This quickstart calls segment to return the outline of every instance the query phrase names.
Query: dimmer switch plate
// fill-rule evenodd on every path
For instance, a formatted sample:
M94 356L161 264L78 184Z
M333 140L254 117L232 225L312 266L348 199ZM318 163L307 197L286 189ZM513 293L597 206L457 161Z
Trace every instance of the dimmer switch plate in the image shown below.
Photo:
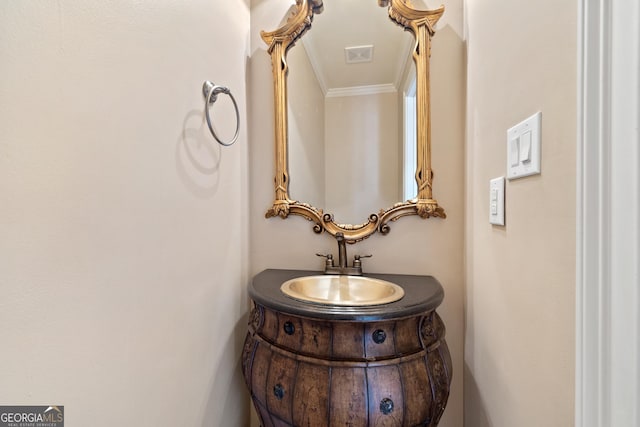
M505 176L490 180L489 207L489 214L490 224L505 226Z
M541 147L541 112L538 112L522 122L511 128L507 132L507 179L513 179L541 173L540 159Z

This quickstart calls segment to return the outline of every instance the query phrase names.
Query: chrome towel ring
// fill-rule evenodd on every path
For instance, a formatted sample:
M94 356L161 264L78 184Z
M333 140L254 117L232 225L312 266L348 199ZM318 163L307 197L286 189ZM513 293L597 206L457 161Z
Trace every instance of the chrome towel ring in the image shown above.
M225 146L229 146L235 143L239 135L240 123L240 117L237 103L230 90L225 87L216 85L209 81L205 81L203 85L203 92L205 99L205 116L210 131L219 144ZM212 124L210 116L210 111L209 109L211 104L215 103L219 94L225 94L229 96L233 103L236 115L236 129L235 134L231 140L227 142L222 141L217 135Z

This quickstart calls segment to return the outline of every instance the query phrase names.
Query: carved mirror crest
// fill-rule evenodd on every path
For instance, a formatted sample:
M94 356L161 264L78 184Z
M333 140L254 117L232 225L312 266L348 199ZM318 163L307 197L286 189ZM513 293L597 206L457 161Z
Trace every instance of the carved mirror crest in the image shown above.
M415 90L415 152L412 156L415 160L415 196L403 202L392 203L390 207L380 209L377 213L371 213L362 224L345 224L336 222L333 214L306 202L291 199L289 193L290 184L289 143L288 52L311 27L314 16L322 13L324 9L323 0L296 0L288 19L282 27L274 31L260 33L267 44L272 63L274 87L275 115L275 156L276 160L275 191L275 200L265 216L286 218L290 215L299 215L315 223L313 228L316 233L328 232L332 236L341 231L349 243L360 241L377 232L385 235L390 231L389 222L410 215L417 215L423 218L436 217L446 218L444 211L433 197L432 187L433 175L431 164L431 131L430 108L429 70L430 45L436 23L444 12L444 6L434 10L421 10L414 8L409 0L377 0L379 7L386 7L389 19L413 36L413 40L409 43L415 74L414 86ZM346 19L353 20L356 16L350 16Z

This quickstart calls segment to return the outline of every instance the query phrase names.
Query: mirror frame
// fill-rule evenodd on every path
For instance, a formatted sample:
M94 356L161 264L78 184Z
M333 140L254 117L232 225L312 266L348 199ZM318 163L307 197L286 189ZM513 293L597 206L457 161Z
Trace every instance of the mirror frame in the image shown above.
M275 120L275 157L276 163L275 186L275 199L272 206L265 214L266 218L278 216L284 219L292 214L301 216L315 223L313 231L320 234L325 231L334 236L339 232L343 233L346 241L352 243L365 239L377 232L385 235L390 231L389 222L395 221L404 216L417 215L423 218L435 217L446 218L444 210L432 196L433 172L431 166L431 135L429 69L429 60L431 52L431 38L435 33L435 25L444 12L444 6L431 10L418 10L413 8L409 0L377 0L380 7L387 7L390 19L414 35L415 41L412 54L416 68L417 162L415 175L418 186L418 193L416 198L395 204L391 207L369 215L365 223L355 225L335 223L333 215L303 202L295 201L289 198L288 151L288 106L287 79L288 67L286 57L288 50L310 29L314 15L323 12L323 0L296 0L295 7L285 24L277 30L270 32L261 31L261 37L268 46L268 52L271 57L274 86Z

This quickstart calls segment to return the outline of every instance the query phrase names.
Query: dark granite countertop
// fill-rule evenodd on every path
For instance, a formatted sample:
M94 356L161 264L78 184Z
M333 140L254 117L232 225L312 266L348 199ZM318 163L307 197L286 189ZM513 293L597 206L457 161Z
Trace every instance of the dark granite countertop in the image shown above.
M374 321L406 317L423 313L437 308L441 303L444 297L444 291L439 282L432 276L403 275L395 274L366 274L362 276L380 279L395 283L403 288L405 292L404 297L398 301L382 305L353 307L333 306L295 300L281 292L280 287L284 282L293 278L324 274L316 271L267 269L256 275L249 287L249 295L257 303L266 307L285 313L314 318L351 321Z

